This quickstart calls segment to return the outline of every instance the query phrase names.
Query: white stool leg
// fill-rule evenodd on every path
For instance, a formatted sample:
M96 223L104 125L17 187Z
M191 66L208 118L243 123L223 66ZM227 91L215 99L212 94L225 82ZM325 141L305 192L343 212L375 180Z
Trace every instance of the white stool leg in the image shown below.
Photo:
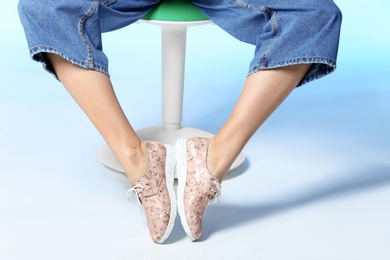
M138 130L137 133L142 140L152 140L167 144L174 144L178 138L188 138L198 136L212 137L213 134L199 129L181 126L182 117L183 97L184 84L185 66L186 39L187 27L187 23L176 23L172 24L165 24L161 25L162 31L162 116L163 126L158 126L150 127Z
M186 36L187 26L175 25L164 25L162 28L162 114L163 124L162 128L165 130L179 130L181 127L182 115L183 93L185 66Z

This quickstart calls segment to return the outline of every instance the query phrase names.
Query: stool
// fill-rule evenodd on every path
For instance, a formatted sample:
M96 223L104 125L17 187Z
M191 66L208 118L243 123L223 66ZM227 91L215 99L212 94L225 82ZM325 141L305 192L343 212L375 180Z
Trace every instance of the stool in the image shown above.
M143 17L142 22L161 26L162 30L162 117L163 125L150 127L136 131L141 140L151 140L166 144L174 144L178 138L203 137L212 137L213 134L199 129L181 126L184 82L186 39L187 28L190 26L210 24L211 22L199 9L188 0L164 0ZM100 161L105 165L117 171L124 172L122 167L106 143L104 143L99 152ZM243 163L245 156L241 152L229 170L236 168Z

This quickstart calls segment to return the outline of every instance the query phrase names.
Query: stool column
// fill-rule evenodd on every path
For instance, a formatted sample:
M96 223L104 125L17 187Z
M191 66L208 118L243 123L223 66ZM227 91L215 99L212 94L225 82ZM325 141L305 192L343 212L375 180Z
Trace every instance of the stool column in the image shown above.
M181 127L182 116L183 94L185 64L186 38L187 26L184 25L180 26L176 25L163 25L162 28L162 114L163 124L162 128L165 130L179 130Z

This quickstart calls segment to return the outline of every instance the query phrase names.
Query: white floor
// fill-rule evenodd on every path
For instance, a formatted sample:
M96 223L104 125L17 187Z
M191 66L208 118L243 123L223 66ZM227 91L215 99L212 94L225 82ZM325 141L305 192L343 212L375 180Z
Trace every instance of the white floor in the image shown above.
M123 197L130 184L124 176L102 165L97 155L102 139L60 84L29 59L22 29L18 20L15 3L0 2L1 55L0 76L0 260L91 259L95 260L144 259L343 259L390 260L390 101L390 37L383 31L390 27L386 12L390 6L388 0L374 0L367 6L364 0L355 1L353 5L346 0L338 2L344 13L344 23L339 55L339 67L336 73L295 91L249 142L244 151L247 157L243 165L229 174L223 184L222 203L213 202L207 209L204 221L204 231L201 241L193 243L187 239L178 219L171 236L165 245L156 245L150 240L143 213L136 200L129 202ZM198 127L215 133L227 117L240 91L253 48L234 40L215 26L203 26L189 29L185 99L183 125ZM160 67L159 28L140 24L105 35L105 48L111 62L112 79L127 115L135 129L160 124Z

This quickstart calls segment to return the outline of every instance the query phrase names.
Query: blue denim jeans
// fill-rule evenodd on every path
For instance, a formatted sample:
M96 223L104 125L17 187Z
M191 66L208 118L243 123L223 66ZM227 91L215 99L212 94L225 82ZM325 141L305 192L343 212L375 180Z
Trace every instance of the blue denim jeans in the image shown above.
M299 86L330 73L336 68L336 63L341 23L341 12L332 0L296 0L292 1L280 0L191 0L194 4L198 6L203 13L224 30L239 40L256 46L254 55L249 68L249 74L262 70L286 66L296 64L309 63L313 64L310 70L299 84ZM81 67L100 71L108 75L108 60L102 49L101 33L115 30L129 25L143 17L159 0L20 0L18 6L20 18L24 28L31 56L35 60L41 62L47 70L55 75L52 67L45 58L44 53L57 53L69 61Z

